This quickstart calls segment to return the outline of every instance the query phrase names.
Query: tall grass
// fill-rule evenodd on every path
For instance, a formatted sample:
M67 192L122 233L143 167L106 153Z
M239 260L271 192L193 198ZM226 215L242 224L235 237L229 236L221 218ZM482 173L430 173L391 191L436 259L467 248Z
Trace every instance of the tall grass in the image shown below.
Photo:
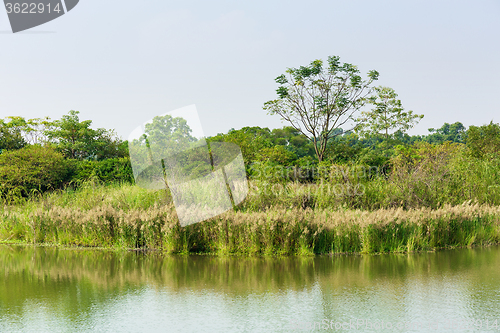
M155 249L173 253L196 253L260 255L277 255L360 252L365 253L398 252L425 250L446 247L492 244L500 242L500 207L467 203L456 206L446 205L436 209L423 207L415 209L392 208L369 211L356 209L343 210L317 209L294 207L271 207L258 211L242 210L235 212L227 212L215 218L183 228L179 226L174 207L164 191L151 192L128 185L104 187L90 187L44 196L37 201L31 201L21 205L6 207L1 211L0 236L1 241L102 247Z

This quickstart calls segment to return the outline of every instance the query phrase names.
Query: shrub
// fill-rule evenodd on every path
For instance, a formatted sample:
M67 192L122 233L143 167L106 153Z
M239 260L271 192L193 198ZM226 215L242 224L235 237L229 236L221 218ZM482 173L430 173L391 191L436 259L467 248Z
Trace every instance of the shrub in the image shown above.
M392 195L397 194L399 200L403 200L399 203L405 207L417 207L422 206L435 208L451 199L461 198L461 194L456 192L460 186L456 181L459 176L454 168L455 160L460 156L463 151L463 145L461 144L447 142L439 145L435 145L423 142L410 146L405 147L401 146L396 147L398 154L392 160L392 165L393 169L390 175L390 182L396 186L396 192L392 192Z
M3 152L0 156L0 196L5 198L14 196L19 197L19 196L26 197L35 192L41 193L50 189L60 188L67 178L69 171L68 165L61 154L57 152L52 148L34 145L17 150Z
M115 158L98 161L85 160L83 161L76 161L75 170L72 180L77 183L80 183L92 180L97 180L104 183L117 182L133 183L133 174L129 157L125 158Z

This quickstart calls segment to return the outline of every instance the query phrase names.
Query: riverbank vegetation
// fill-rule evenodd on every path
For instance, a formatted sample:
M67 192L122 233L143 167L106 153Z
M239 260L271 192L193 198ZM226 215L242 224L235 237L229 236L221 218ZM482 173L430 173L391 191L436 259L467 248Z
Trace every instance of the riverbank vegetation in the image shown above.
M292 89L302 82L319 83L310 77L322 74L319 62L308 67L289 70L290 77L277 77L279 99L264 104L266 109L289 120L291 126L275 129L247 127L207 138L207 142L229 142L240 146L250 189L247 198L232 211L185 228L180 227L169 190L145 190L135 185L127 144L109 130L91 128L91 120L80 121L78 111L71 111L59 120L10 117L0 121L0 241L123 248L157 249L177 253L197 252L223 254L303 254L357 252L371 253L431 250L436 248L500 243L500 125L495 123L467 128L459 122L428 130L430 134L409 136L406 131L423 116L404 111L394 91L386 86L374 89L375 95L364 97L360 95L379 75L370 71L368 80L361 85L357 70L337 63L339 59L333 58L328 60L333 69L345 74L344 83L349 81L357 95L355 111L365 103L373 103L373 110L361 112L356 126L348 130L326 124L322 131L302 131L297 119L320 122L325 115L352 118L352 105L342 104L337 112L328 106L331 102L316 98L310 103L317 109L287 110L300 95ZM308 117L295 118L299 113Z
M331 161L303 166L278 164L270 161L254 161L248 166L250 190L247 198L236 210L197 224L182 228L178 224L171 198L167 190L154 191L142 189L134 185L129 174L126 180L111 182L102 180L97 172L83 181L73 182L60 189L30 187L36 191L22 190L4 197L0 228L0 240L9 242L48 243L69 246L87 246L154 249L176 253L253 254L299 254L361 252L371 253L428 250L445 247L493 244L500 241L500 160L493 151L477 156L468 144L446 142L435 145L420 139L413 144L399 145L383 166L373 167L351 161ZM43 170L43 164L39 164L33 179L41 183L44 175L60 173L60 168ZM4 153L0 157L9 157L8 162L13 163L15 155L34 149L48 149L41 147L29 147ZM79 163L99 165L100 161L83 161ZM4 179L14 182L20 173ZM5 170L10 164L4 163L0 170ZM57 152L51 150L51 160ZM65 158L58 156L59 163Z
M373 210L345 209L335 210L318 208L270 207L257 211L251 209L227 212L215 218L182 228L178 225L173 205L165 200L164 193L146 191L130 185L116 186L86 187L75 192L53 193L39 200L4 208L1 218L0 239L12 242L20 241L33 244L46 243L73 246L106 247L128 249L156 249L171 253L209 253L222 255L237 254L289 255L293 254L306 255L332 253L370 253L415 251L451 247L494 244L500 242L500 207L467 203L457 206L445 205L436 209L422 207L409 209L395 208Z

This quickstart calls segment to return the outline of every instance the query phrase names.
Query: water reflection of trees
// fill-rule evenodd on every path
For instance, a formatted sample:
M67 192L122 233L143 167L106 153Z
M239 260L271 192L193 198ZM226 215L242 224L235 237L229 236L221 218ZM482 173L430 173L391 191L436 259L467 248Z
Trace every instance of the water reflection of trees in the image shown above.
M327 318L339 316L338 309L346 309L350 306L366 308L383 305L396 316L405 312L405 307L412 292L423 292L446 287L452 281L463 302L469 303L479 308L482 302L490 302L489 297L496 294L500 286L498 279L500 252L498 248L403 255L265 258L260 257L242 258L195 256L165 256L161 255L81 250L59 250L55 248L2 246L0 250L0 264L3 269L0 287L0 305L4 314L7 309L10 315L21 315L27 303L42 304L49 310L70 319L89 311L98 304L105 304L118 296L141 289L146 286L159 290L168 290L176 293L209 291L226 297L245 296L256 294L300 293L303 297L319 286L321 304L317 304Z

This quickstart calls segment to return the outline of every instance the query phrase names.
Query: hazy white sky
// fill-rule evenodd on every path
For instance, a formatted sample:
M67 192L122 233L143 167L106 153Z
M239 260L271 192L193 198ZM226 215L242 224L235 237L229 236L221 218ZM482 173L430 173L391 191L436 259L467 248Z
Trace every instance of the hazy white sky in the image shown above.
M278 117L271 117L262 110L263 103L276 97L274 77L283 73L287 67L306 65L313 59L325 59L330 55L339 55L342 61L356 64L364 74L374 68L381 73L377 84L389 86L396 90L405 108L426 116L411 133L426 134L429 127L439 127L445 122L461 121L467 126L500 121L500 0L454 1L351 0L347 1L204 1L198 0L176 1L155 0L131 1L80 0L80 4L65 16L23 33L11 34L6 11L0 9L0 117L17 115L29 118L49 116L55 120L72 109L81 111L81 119L92 119L95 127L114 128L124 139L136 127L150 118L187 105L196 104L206 136L246 126L283 127Z

